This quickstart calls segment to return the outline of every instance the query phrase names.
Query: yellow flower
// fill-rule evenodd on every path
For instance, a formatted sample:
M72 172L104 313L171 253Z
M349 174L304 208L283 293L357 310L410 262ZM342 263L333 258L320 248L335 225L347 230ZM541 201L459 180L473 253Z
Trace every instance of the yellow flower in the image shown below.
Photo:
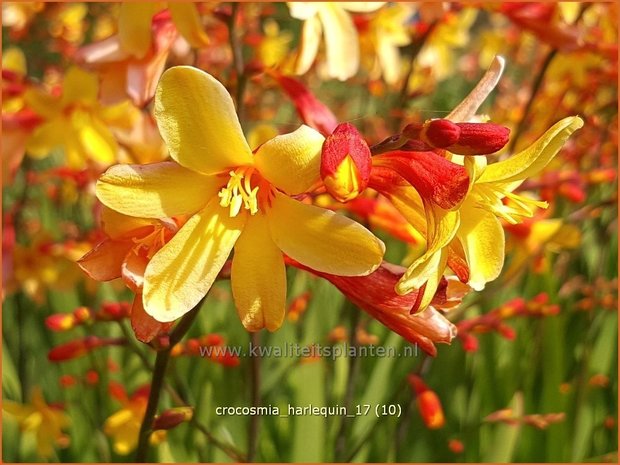
M457 211L445 211L437 207L425 208L429 230L434 236L427 238L427 251L411 265L396 286L397 293L405 294L426 284L421 309L430 301L447 265L450 254L463 256L469 268L467 282L474 290L482 290L486 283L498 277L504 264L505 240L500 218L512 224L520 222L524 218L533 217L535 207L546 208L547 204L523 195L514 194L514 190L526 179L536 174L550 162L573 132L582 127L583 121L578 117L568 117L558 122L528 148L510 158L487 166L485 157L466 157L464 162L470 177L470 190ZM420 207L415 208L415 200L408 205L398 201L394 204L409 218L420 217Z
M118 399L123 405L121 409L106 419L103 428L104 433L108 436L112 438L114 451L120 455L126 455L130 453L137 447L141 425L146 411L148 396L148 388L140 388L129 398L125 397ZM154 445L161 443L166 437L166 432L162 430L158 430L153 432L149 438L150 443Z
M144 306L147 313L162 322L175 320L193 308L206 295L234 246L231 282L234 299L242 322L248 330L278 329L284 317L286 281L283 253L313 269L339 275L365 275L377 268L382 260L385 245L362 226L345 217L291 198L310 190L319 180L320 153L324 138L319 133L306 126L267 141L252 153L243 135L232 100L224 87L212 76L195 68L182 66L172 68L165 72L156 91L155 118L174 161L144 165L118 165L110 168L97 183L97 196L107 206L129 216L159 218L187 214L191 216L169 243L153 256L145 271Z
M363 60L369 61L368 66L371 70L371 75L383 76L385 82L391 85L396 83L400 79L402 67L399 47L407 45L411 42L406 23L413 12L407 5L393 4L382 9L372 16L365 31L359 34Z
M3 402L3 411L16 418L22 431L36 433L37 452L40 457L48 458L53 455L55 445L66 447L68 444L68 437L61 431L69 426L70 420L68 416L59 408L53 407L47 404L42 396L41 389L37 387L33 389L31 400L31 404L20 404L16 402L5 400Z
M153 16L165 5L160 2L122 2L119 17L119 35L123 49L140 59L145 56L151 45L152 38L151 25ZM209 41L202 25L197 6L190 2L166 2L175 25L181 34L192 47L199 48L207 45Z
M327 64L327 75L332 78L336 78L343 81L355 75L359 67L360 54L357 31L352 19L347 11L354 12L373 12L386 2L288 2L291 15L295 18L305 21L303 26L300 49L296 69L296 74L304 74L312 65L317 55L322 34L325 38L325 48Z
M45 118L45 122L37 127L27 142L27 153L36 158L46 158L55 147L63 147L68 165L73 168L80 169L84 167L87 158L109 166L116 160L118 145L109 127L130 128L137 110L126 101L112 106L103 106L98 101L99 84L97 76L75 67L71 67L64 76L62 96L52 96L38 89L29 89L25 96L26 102L38 114Z

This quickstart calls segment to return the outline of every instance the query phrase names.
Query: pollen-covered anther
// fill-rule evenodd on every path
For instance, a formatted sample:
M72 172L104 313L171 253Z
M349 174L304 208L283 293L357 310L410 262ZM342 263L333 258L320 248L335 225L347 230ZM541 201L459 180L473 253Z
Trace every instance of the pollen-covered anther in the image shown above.
M243 208L250 211L251 215L256 214L259 209L258 196L259 186L252 187L251 179L256 170L251 167L241 167L229 172L230 179L225 187L221 189L218 195L220 198L220 206L229 208L229 213L230 217L236 217Z

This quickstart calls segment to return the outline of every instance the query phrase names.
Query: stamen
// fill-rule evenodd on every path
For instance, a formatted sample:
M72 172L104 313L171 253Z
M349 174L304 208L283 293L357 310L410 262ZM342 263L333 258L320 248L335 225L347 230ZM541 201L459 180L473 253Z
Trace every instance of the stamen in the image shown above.
M547 202L536 200L522 195L518 195L495 186L485 186L477 185L475 191L478 197L477 200L480 207L489 210L499 217L511 224L516 224L521 222L522 218L527 217L533 217L535 208L548 208ZM505 198L510 202L506 205L501 200Z
M220 198L220 205L223 207L228 207L230 217L236 217L240 212L242 207L247 210L253 215L258 212L258 202L257 197L259 186L252 188L252 177L255 170L251 167L242 167L228 173L230 178L226 186L219 191L218 195Z

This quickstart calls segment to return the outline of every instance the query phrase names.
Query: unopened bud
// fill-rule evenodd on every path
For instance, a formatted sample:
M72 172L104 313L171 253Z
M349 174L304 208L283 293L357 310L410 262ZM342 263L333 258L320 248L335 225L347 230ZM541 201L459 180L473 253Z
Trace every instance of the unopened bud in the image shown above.
M78 322L83 323L88 321L92 319L92 312L86 307L82 306L74 310L73 315Z
M485 155L499 151L508 143L510 131L507 127L492 123L454 123L446 119L427 120L423 125L411 124L404 128L402 134L409 139L421 141L432 148L445 149L453 153L463 155Z
M417 404L422 418L427 428L434 430L442 428L445 424L445 419L440 399L434 391L428 390L417 396Z
M168 430L173 428L184 422L187 422L191 420L193 416L193 407L179 407L166 410L153 421L153 430Z
M45 323L48 328L53 331L65 331L73 328L76 323L76 319L73 314L53 314L45 319Z
M435 148L446 148L458 143L461 135L461 130L458 124L457 124L445 119L436 119L425 122L420 132L420 139Z
M453 153L463 155L482 155L494 153L503 148L509 141L510 130L503 126L492 123L457 123L460 129L460 136L457 143L446 148Z
M358 196L367 186L369 181L371 168L371 152L366 142L356 128L351 123L342 123L336 127L332 134L327 137L323 145L321 159L321 177L329 193L337 200L341 202L346 202Z

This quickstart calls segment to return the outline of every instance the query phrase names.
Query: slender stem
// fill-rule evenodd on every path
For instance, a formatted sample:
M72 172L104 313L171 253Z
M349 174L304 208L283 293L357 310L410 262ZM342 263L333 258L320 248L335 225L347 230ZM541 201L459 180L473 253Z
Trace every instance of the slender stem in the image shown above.
M250 360L250 372L251 398L252 406L257 407L260 405L260 357L252 357ZM247 462L253 462L256 455L258 444L258 440L260 429L260 416L256 415L250 417L248 440ZM259 333L252 333L251 338L252 344L256 346L260 344Z
M243 34L237 26L238 17L240 12L241 4L237 2L232 2L232 10L229 21L229 37L233 58L233 64L237 80L236 91L237 114L241 123L243 124L245 117L244 95L247 82L247 78L245 74L245 67L243 57L243 51L241 39Z
M204 297L198 305L185 315L170 334L170 342L167 348L158 352L156 357L149 396L145 414L141 426L139 434L139 440L136 454L135 461L139 463L145 462L147 458L149 447L149 439L153 422L158 406L162 388L164 384L165 375L172 347L178 343L188 331L197 315L204 301Z
M207 439L215 446L219 448L234 460L240 462L244 462L249 461L244 455L232 447L222 442L213 435L204 425L200 423L196 420L192 419L191 424L197 428L200 432L204 434Z
M509 148L510 153L514 152L517 142L522 134L523 131L532 106L540 89L546 73L553 59L559 51L554 48L547 55L544 59L532 85L532 90L528 101L525 107L523 115L511 140Z
M352 406L360 368L359 357L351 357L349 360L349 374L343 403L347 410L352 410ZM335 453L335 457L336 461L342 461L346 452L347 442L347 435L350 428L350 421L345 417L343 417L340 426L336 440ZM349 305L351 313L350 322L349 346L357 348L358 345L356 335L360 316L360 312L354 307Z

